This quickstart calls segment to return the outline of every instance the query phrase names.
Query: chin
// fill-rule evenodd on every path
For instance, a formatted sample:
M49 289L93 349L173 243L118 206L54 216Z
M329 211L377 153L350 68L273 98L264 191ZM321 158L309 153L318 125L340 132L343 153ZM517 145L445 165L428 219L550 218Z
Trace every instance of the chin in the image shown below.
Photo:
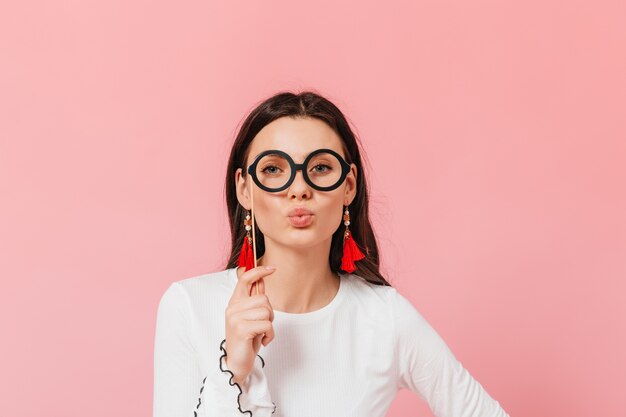
M315 247L320 244L326 239L320 235L319 230L315 230L309 227L307 228L293 228L283 235L283 239L280 240L284 245L292 247L305 248Z

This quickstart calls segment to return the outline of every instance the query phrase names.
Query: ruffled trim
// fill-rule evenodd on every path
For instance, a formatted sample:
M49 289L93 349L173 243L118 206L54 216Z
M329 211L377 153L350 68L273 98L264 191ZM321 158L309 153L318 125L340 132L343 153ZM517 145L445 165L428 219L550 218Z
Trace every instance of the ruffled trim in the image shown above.
M241 386L237 383L233 381L234 375L231 371L222 367L222 359L227 358L227 353L223 346L224 346L226 340L224 338L220 344L220 349L223 353L219 360L219 364L220 370L224 373L228 373L231 375L229 381L228 381L231 386L235 385L239 389L239 393L237 396L238 409L242 414L249 413L249 416L252 417L253 413L249 410L242 410L240 401L240 397L243 392ZM257 354L257 356L261 359L262 369L265 365L263 358ZM276 404L272 401L274 405L274 410L273 408L272 414L274 414L276 410ZM194 417L198 417L194 413Z
M207 378L206 375L202 382L202 385L200 389L200 393L198 399L198 403L196 407L196 410L194 410L194 417L196 417L198 416L197 411L199 408L201 404L201 395L204 389L204 385Z

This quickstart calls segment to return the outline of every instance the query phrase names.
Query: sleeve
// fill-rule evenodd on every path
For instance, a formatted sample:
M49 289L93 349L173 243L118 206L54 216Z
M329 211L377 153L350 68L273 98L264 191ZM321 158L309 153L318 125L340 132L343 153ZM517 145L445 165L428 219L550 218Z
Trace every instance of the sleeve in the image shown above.
M275 404L272 402L267 380L263 368L265 364L263 359L260 355L256 355L255 362L252 371L244 382L243 388L232 380L234 376L228 367L226 361L227 353L224 348L225 338L220 342L220 350L222 354L219 359L219 368L222 375L221 387L233 386L237 388L237 402L238 408L241 413L247 413L251 416L257 416L264 417L269 416L275 412L276 408ZM224 411L220 411L219 415L223 415Z
M500 404L489 395L478 381L474 379L452 352L440 336L409 301L395 290L392 304L395 318L395 331L398 374L398 387L408 389L415 393L428 404L435 417L509 417Z
M205 375L201 373L197 352L192 340L191 308L189 299L183 287L175 281L164 293L159 303L156 322L154 353L154 384L153 417L240 417L244 415L254 417L268 417L276 410L271 400L266 379L262 369L264 365L263 360L259 355L252 372L248 379L243 392L237 383L230 383L231 372L227 371L224 362L224 372L221 368L223 357L215 357L215 372Z

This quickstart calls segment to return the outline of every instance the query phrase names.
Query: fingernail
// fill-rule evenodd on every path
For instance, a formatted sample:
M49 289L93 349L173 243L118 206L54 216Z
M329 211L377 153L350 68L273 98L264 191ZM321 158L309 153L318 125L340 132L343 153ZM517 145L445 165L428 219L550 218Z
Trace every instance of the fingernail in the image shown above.
M270 270L274 270L277 268L274 266L265 266L265 269Z

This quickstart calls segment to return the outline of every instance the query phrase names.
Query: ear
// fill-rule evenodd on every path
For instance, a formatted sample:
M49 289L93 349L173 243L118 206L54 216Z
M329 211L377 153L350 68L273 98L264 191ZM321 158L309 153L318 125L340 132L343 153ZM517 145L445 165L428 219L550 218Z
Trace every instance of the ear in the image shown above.
M355 197L356 193L356 187L357 181L356 179L358 174L356 165L352 162L350 171L346 178L345 196L344 199L347 207L352 202Z
M242 168L238 168L235 173L235 182L237 198L239 202L246 210L250 210L251 205L250 203L248 181L246 180L248 177L247 175L245 179L242 175Z

